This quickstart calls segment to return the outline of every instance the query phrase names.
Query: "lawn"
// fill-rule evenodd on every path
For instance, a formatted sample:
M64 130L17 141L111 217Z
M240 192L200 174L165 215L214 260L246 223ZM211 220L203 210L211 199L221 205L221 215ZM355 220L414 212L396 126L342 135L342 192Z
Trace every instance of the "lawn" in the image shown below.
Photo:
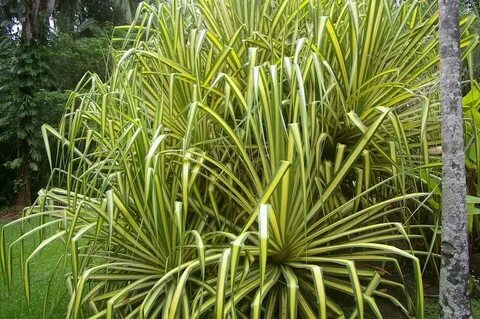
M48 318L51 319L64 318L68 301L68 295L63 273L61 266L56 267L60 259L63 244L60 242L48 247L34 258L31 263L31 300L30 311L27 305L25 299L20 263L20 259L18 248L14 254L14 262L13 266L14 276L10 291L4 281L0 281L0 302L1 318L30 319ZM440 317L440 310L435 299L430 298L426 300L426 318L431 319L436 319ZM11 242L20 231L20 224L8 229L6 233L7 242ZM472 300L472 306L475 319L480 319L480 300ZM25 249L32 250L39 241L38 237L37 239L26 242ZM45 300L47 288L49 286L49 298ZM0 228L5 224L0 223Z
M13 269L13 279L11 289L8 288L4 280L0 280L0 302L1 318L29 319L50 318L48 319L64 318L68 299L68 294L63 274L63 262L57 267L63 247L63 243L59 242L48 247L37 255L32 259L30 268L31 288L31 301L29 309L25 300L19 251L20 245L14 250ZM6 236L7 242L11 242L20 232L20 224L6 230ZM24 248L31 251L39 242L38 236L37 239L26 242ZM5 224L0 222L0 228ZM49 288L48 298L45 299Z

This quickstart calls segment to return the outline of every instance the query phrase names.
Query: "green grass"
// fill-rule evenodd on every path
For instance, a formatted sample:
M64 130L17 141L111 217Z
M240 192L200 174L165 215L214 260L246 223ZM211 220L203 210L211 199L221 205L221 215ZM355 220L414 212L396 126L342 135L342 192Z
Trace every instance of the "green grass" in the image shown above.
M476 300L472 300L472 305L473 315L475 319L480 319L480 300L478 299Z
M49 319L64 318L68 301L68 294L63 274L63 262L57 267L58 262L61 257L61 253L64 248L62 242L49 246L33 258L31 262L31 299L30 310L27 306L24 291L19 250L20 246L14 251L13 268L13 278L10 290L4 280L0 281L0 318L30 319L49 318ZM21 230L20 224L8 229L5 234L8 243L12 242L19 234ZM26 242L24 248L29 252L39 244L39 238L34 239ZM45 302L45 297L48 289L50 289L47 300ZM0 221L0 229L5 225ZM4 277L0 268L0 274Z

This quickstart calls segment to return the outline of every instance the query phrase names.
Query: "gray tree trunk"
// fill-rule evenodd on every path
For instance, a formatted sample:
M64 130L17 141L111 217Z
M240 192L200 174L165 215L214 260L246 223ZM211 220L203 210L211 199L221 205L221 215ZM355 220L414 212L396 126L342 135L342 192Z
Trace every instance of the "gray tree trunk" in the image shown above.
M30 44L40 38L45 37L48 32L49 26L49 20L54 9L55 5L55 0L30 0L26 2L25 9L25 19L22 25L22 29L24 32L24 39L26 44Z
M459 0L439 0L440 23L440 82L442 113L442 153L443 169L442 188L443 192L442 209L442 228L440 286L440 296L439 301L443 311L443 319L463 319L472 318L468 293L469 266L468 239L466 220L466 179L464 151L462 98L460 71L461 67L459 41L460 37L459 22Z

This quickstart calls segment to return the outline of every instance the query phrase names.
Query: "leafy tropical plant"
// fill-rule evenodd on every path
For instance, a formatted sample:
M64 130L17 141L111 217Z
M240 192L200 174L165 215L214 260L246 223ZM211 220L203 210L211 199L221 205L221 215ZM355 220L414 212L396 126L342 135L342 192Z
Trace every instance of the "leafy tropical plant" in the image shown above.
M478 184L480 180L480 162L478 159L480 152L480 148L478 144L480 136L480 114L479 110L480 102L480 89L478 83L472 79L469 93L463 98L464 107L465 129L466 145L466 163L467 171L471 173L467 177L469 195L467 198L468 224L468 228L472 241L476 241L480 240L480 219L478 215L478 208L475 206L479 204L478 197L480 194L480 188Z
M211 1L201 0L139 5L133 26L119 27L113 41L116 66L110 81L103 83L96 75L85 79L70 98L68 110L58 130L45 125L43 129L53 174L33 207L17 223L39 223L10 244L1 239L1 264L7 281L12 275L11 251L24 240L52 227L58 231L47 237L32 254L25 254L23 270L28 301L30 261L42 248L57 240L64 240L66 256L71 260L69 318L91 317L96 318L225 318L292 318L363 317L368 308L380 319L379 299L386 299L407 315L423 318L422 260L428 260L437 230L431 223L436 220L438 173L428 151L438 145L436 66L438 62L436 29L438 20L435 8L416 1L407 1L397 8L384 1L287 1ZM462 44L467 53L477 42L465 31ZM415 290L408 289L406 272L413 274ZM347 309L341 301L353 301L354 309ZM466 31L472 19L466 18L462 23ZM59 140L57 144L48 143L49 135Z

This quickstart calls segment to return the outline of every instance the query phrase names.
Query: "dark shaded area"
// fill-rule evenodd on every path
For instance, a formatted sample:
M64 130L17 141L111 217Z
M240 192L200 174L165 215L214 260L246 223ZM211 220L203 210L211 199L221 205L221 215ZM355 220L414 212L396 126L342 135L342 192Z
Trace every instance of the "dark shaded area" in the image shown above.
M86 73L97 73L102 80L106 78L109 67L108 49L110 36L114 26L129 23L140 0L116 0L101 1L83 0L42 0L23 2L8 0L1 0L0 5L0 177L2 181L0 188L0 214L20 210L34 199L38 190L43 186L50 175L40 128L43 124L47 123L55 127L64 111L64 107L69 95L69 91L74 90Z

